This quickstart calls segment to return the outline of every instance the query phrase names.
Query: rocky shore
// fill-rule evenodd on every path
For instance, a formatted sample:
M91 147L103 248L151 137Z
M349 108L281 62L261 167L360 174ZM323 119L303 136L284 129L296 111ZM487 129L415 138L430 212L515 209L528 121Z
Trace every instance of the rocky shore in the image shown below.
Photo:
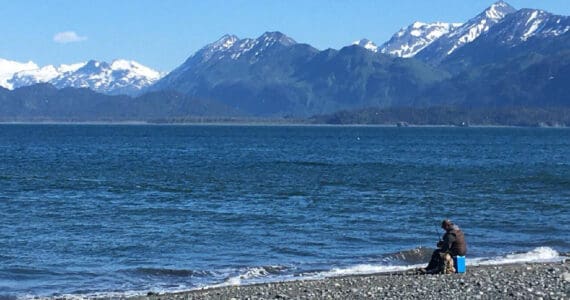
M337 277L319 280L282 282L241 286L232 286L191 291L182 293L162 294L155 294L151 292L146 296L132 298L139 300L178 299L510 299L570 299L570 260L557 263L542 263L468 267L467 273L463 274L443 275L417 275L412 272Z

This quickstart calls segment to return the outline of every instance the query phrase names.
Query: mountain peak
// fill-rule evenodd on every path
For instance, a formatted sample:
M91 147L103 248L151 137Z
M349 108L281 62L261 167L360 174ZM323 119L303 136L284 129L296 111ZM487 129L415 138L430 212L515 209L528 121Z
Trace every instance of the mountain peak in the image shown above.
M256 39L247 38L241 39L234 35L225 35L216 41L208 45L200 50L190 58L197 59L201 62L205 62L211 60L231 59L235 61L246 54L251 54L255 57L259 56L265 50L275 45L279 45L287 47L297 44L293 39L278 31L266 32L264 33ZM249 58L255 60L255 58Z
M407 58L412 57L442 36L451 32L463 24L459 23L446 23L442 22L426 23L417 21L402 29L392 36L390 40L382 45L380 52L394 56Z
M413 28L421 28L423 26L427 25L426 23L418 21L416 21L410 26Z
M236 41L240 40L237 36L233 35L226 34L210 45L211 48L220 49L228 49L232 47Z
M101 70L109 67L108 63L95 60L89 60L86 64L77 70L78 71L89 73L100 72Z
M487 18L493 19L495 20L499 20L503 18L508 14L516 11L516 9L506 2L502 0L498 1L493 4L483 12Z
M277 42L285 46L290 46L296 44L296 41L284 34L278 31L273 31L275 32L265 32L256 40L267 43L273 43Z
M210 59L217 53L225 52L230 50L240 39L236 35L225 34L217 40L205 46L197 52L194 56L199 57L202 61L206 61Z
M354 43L351 44L359 46L376 53L377 51L378 53L378 46L373 42L365 38L363 39L352 42Z
M520 9L506 17L489 32L487 38L493 40L497 43L512 47L525 42L531 38L546 38L560 36L570 31L570 17L566 16L561 16L550 13L543 10L533 9Z
M12 89L13 87L9 80L18 72L37 69L39 65L37 65L31 61L25 63L14 61L12 61L0 58L0 86L5 88Z
M148 79L149 81L153 81L158 80L161 76L160 72L156 71L133 60L117 59L112 61L110 65L110 69L114 71L120 70L121 71L126 71L131 73L130 77L132 78L136 77L140 77Z
M465 45L471 43L494 26L500 22L508 15L517 11L517 10L504 1L498 1L479 14L462 25L446 34L424 49L417 55L421 58L437 63L441 62L445 57L450 55Z

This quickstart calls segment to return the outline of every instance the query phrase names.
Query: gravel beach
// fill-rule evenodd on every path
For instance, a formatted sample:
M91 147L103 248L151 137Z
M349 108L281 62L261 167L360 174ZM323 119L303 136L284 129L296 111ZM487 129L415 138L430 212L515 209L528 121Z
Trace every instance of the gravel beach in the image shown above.
M132 298L137 300L180 299L510 299L570 299L570 260L556 263L542 263L468 267L467 273L463 274L441 275L416 275L411 272L390 273L337 277L318 280L295 281L215 288L168 294L155 294L151 293L147 296Z

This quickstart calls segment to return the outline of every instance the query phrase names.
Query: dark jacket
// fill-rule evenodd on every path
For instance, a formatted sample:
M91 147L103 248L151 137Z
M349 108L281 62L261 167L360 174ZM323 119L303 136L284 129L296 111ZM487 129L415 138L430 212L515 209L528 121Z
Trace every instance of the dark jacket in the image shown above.
M467 251L467 246L465 240L464 234L461 229L457 225L452 225L454 226L443 235L443 240L441 244L441 252L449 252L453 256L464 256Z

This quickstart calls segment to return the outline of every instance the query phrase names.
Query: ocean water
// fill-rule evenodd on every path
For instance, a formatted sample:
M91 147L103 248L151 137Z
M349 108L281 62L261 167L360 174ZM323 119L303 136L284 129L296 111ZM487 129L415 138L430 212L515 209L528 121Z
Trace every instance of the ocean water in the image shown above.
M212 286L396 270L424 263L442 231L438 228L442 218L450 218L465 230L471 264L557 259L560 252L570 252L570 130L517 128L418 128L295 126L167 126L121 125L0 125L0 294L22 297L66 295L118 295L181 290Z

